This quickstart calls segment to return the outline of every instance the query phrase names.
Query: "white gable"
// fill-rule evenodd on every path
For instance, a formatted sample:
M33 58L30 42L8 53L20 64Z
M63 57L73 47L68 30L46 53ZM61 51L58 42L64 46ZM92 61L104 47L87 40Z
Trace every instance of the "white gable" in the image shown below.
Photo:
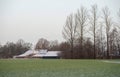
M18 56L22 56L20 57L25 56L32 54L33 52L33 50L29 50L24 53Z

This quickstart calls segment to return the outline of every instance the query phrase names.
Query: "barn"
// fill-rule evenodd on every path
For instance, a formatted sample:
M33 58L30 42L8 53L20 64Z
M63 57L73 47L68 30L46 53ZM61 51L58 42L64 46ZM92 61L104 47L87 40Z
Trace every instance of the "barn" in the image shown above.
M20 55L15 56L12 58L37 58L50 59L59 59L60 57L60 55L61 51L47 51L46 49L43 49L39 50L29 50L24 53Z

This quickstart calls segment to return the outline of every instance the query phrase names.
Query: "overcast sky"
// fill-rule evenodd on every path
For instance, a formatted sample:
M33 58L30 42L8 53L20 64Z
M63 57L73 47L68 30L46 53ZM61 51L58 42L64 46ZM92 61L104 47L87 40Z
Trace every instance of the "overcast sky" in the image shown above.
M77 11L80 7L80 6L84 6L89 9L90 9L91 5L96 4L97 4L99 9L105 7L105 6L109 7L113 15L118 11L118 8L120 8L120 0L0 0L0 42L1 44L5 44L8 41L15 42L19 39L23 39L24 41L29 42L35 44L39 38L45 38L49 40L58 40L59 42L63 41L62 32L63 27L65 23L66 17L71 13L73 13Z

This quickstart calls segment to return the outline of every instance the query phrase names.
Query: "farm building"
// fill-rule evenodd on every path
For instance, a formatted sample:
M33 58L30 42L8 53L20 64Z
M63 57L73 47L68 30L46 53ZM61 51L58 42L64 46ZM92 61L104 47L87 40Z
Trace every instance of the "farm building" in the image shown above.
M29 50L24 53L20 55L15 56L12 58L47 58L50 59L48 58L55 59L53 58L59 59L60 57L60 55L61 51L54 51L40 50Z

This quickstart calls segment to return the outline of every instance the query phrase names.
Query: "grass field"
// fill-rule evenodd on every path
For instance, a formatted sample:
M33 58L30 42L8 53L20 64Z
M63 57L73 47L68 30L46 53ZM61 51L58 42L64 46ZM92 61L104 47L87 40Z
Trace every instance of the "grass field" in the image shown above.
M3 59L1 60L0 61L0 77L120 77L120 63L113 63L105 62L102 60L68 60L60 59L58 60L59 59L52 60L54 59L47 60L49 59L24 59L26 60L20 59Z

